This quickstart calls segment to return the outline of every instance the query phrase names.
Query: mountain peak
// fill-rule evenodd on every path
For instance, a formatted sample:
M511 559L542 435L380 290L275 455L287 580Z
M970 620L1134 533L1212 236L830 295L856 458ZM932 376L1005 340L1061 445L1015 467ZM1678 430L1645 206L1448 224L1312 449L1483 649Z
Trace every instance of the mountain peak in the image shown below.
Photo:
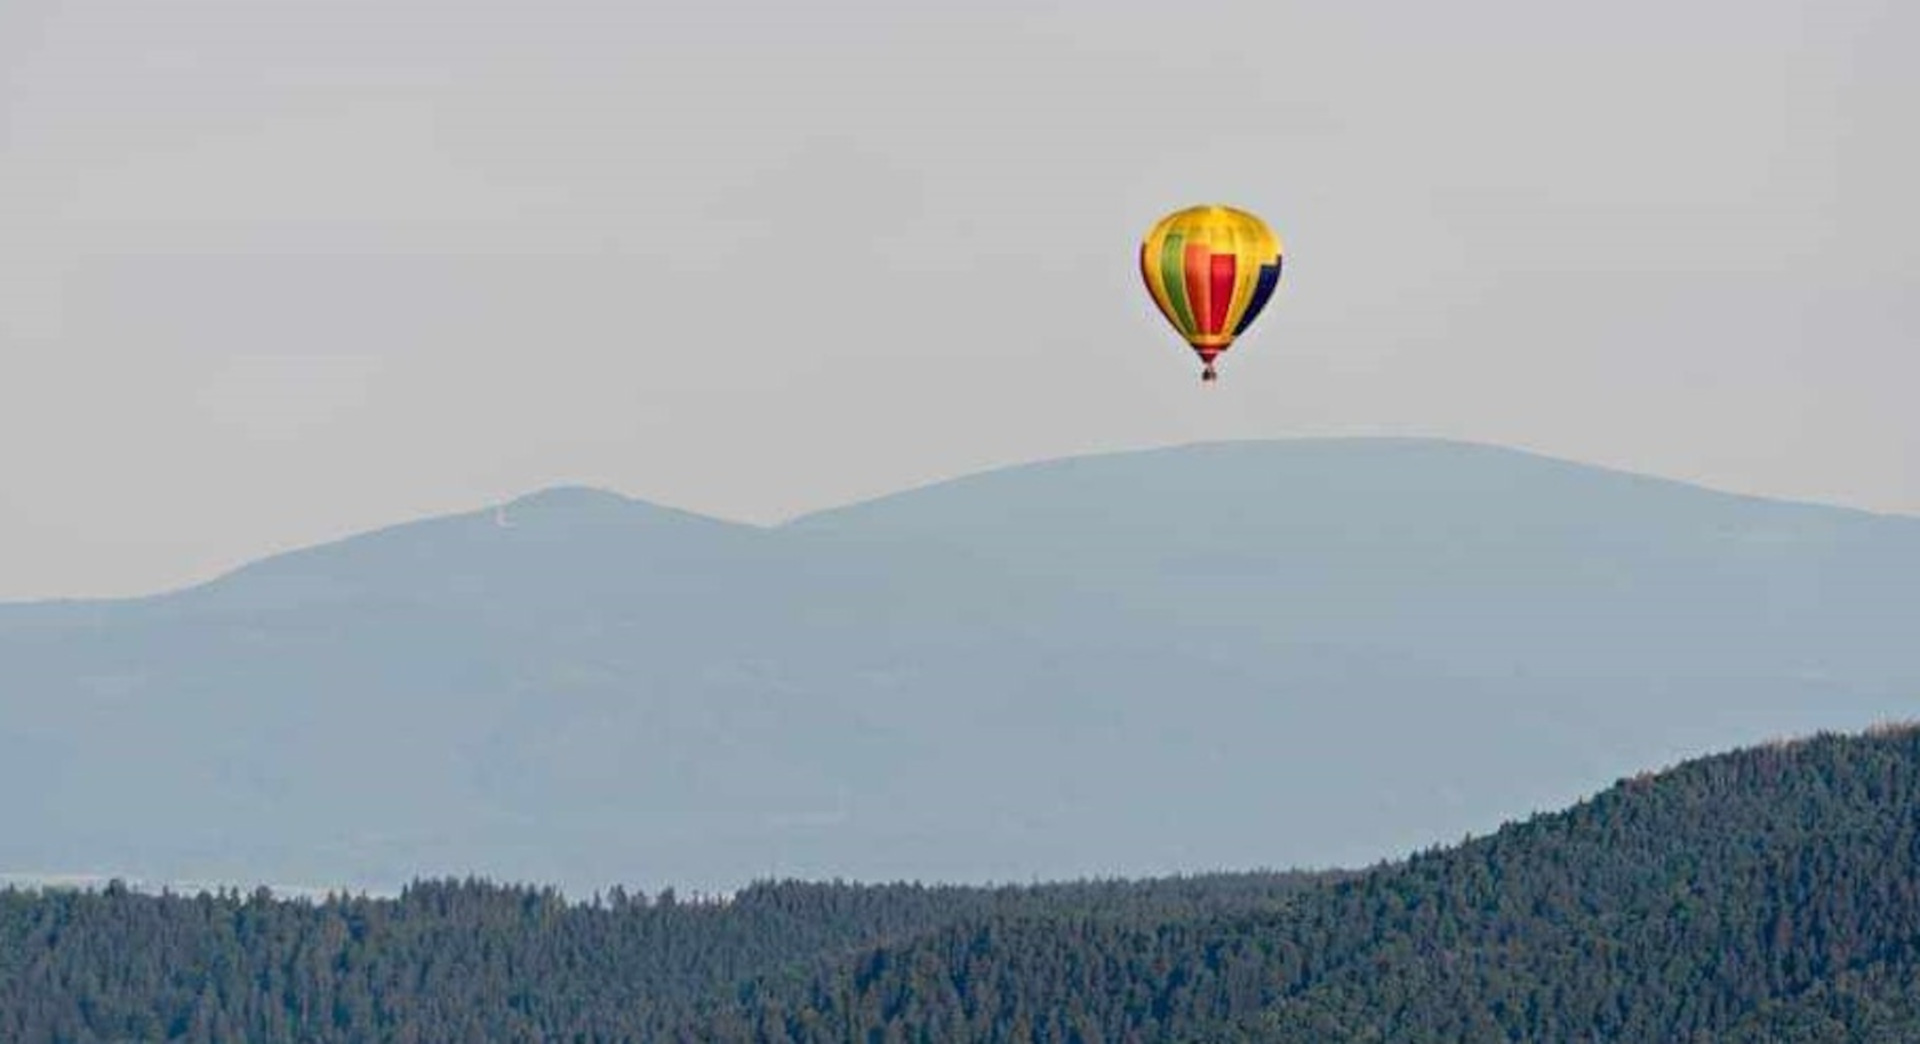
M639 502L617 492L599 487L573 484L563 484L537 490L509 501L505 507L541 510L599 510L620 509Z
M582 485L560 485L537 490L493 507L493 521L502 526L595 523L630 521L635 514L643 514L653 510L666 510L606 489Z
M542 488L491 508L491 521L497 526L514 527L527 525L568 527L606 525L625 526L670 522L717 525L730 525L723 521L681 509L637 499L605 488L571 484Z

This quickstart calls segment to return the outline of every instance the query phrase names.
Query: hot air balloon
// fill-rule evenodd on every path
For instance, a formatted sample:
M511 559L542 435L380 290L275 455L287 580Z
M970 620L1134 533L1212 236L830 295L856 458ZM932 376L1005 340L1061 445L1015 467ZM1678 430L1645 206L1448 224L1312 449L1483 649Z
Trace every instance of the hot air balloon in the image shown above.
M1249 326L1269 301L1278 283L1282 266L1282 243L1257 215L1227 206L1203 205L1180 210L1156 222L1142 243L1140 260L1143 279L1160 310L1203 361L1202 381L1213 381L1217 376L1213 363Z

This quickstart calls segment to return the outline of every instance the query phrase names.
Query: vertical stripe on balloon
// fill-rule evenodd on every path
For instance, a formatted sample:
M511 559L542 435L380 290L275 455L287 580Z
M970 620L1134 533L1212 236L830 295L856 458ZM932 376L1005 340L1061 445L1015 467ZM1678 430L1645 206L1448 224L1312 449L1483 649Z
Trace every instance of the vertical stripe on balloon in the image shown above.
M1280 274L1283 259L1276 256L1271 264L1261 265L1259 278L1251 301L1233 333L1237 336L1249 326L1260 313L1275 290Z
M1157 309L1169 322L1177 325L1177 321L1163 288L1157 278L1157 266L1152 262L1151 242L1143 242L1140 249L1139 261L1143 281Z
M1184 236L1179 233L1168 233L1161 251L1161 277L1170 302L1176 314L1176 324L1183 335L1191 335L1195 327L1187 296L1183 252Z
M1222 325L1222 332L1228 332L1236 328L1249 303L1258 274L1259 263L1266 255L1260 251L1260 236L1258 231L1236 226L1234 230L1234 252L1237 259L1232 301Z
M1204 243L1187 243L1184 269L1188 300L1194 319L1193 325L1189 329L1189 336L1201 335L1207 332L1204 326L1211 318L1211 290L1210 267L1211 249Z
M1223 333L1228 311L1232 303L1235 280L1236 258L1234 254L1212 254L1210 260L1210 310L1205 333L1217 335Z

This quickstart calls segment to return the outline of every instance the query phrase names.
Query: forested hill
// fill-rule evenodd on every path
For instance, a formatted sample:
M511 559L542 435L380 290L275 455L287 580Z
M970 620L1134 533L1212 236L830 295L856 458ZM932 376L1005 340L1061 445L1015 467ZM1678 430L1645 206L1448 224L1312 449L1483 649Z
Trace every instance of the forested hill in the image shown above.
M115 888L99 894L0 892L0 1037L10 1041L497 1041L938 1042L1367 1041L1914 1041L1920 1033L1920 730L1902 728L1755 748L1624 781L1580 806L1358 875L1248 875L998 889L782 884L753 887L725 904L623 896L570 905L551 892L448 882L418 884L397 900L277 901L265 896L150 897Z
M1595 1041L1912 1042L1920 1032L1920 733L1902 728L1856 738L1825 737L1691 762L1667 774L1630 779L1578 807L1322 889L1273 914L1211 916L1144 925L1078 918L995 918L947 929L932 938L879 949L806 991L812 1000L769 1031L763 1018L752 1032L695 1034L707 1039L829 1041L1206 1041L1321 1042Z
M1276 909L1297 893L1339 874L1252 873L995 888L783 883L758 884L726 900L615 893L572 904L551 890L452 880L417 882L395 899L278 900L265 890L189 896L140 894L116 883L100 891L0 891L0 1042L43 1042L428 1042L639 1041L705 1038L705 1024L727 1025L741 988L792 993L828 969L888 941L919 937L948 924L1068 916L1142 923Z

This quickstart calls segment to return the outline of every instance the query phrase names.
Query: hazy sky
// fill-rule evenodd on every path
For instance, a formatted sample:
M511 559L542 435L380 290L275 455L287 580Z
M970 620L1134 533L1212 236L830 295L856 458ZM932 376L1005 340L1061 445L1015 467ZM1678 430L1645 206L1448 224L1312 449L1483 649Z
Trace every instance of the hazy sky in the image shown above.
M1914 132L1920 7L1891 0L1363 3L1094 0L588 2L584 0L5 0L0 5L0 599L151 591L202 578L263 554L422 515L464 510L560 482L583 482L722 516L763 521L989 466L1080 452L1209 439L1343 433L1433 434L1509 445L1748 491L1920 513L1920 142ZM1208 389L1137 283L1137 238L1163 211L1205 200L1238 203L1268 216L1290 248L1281 294Z

